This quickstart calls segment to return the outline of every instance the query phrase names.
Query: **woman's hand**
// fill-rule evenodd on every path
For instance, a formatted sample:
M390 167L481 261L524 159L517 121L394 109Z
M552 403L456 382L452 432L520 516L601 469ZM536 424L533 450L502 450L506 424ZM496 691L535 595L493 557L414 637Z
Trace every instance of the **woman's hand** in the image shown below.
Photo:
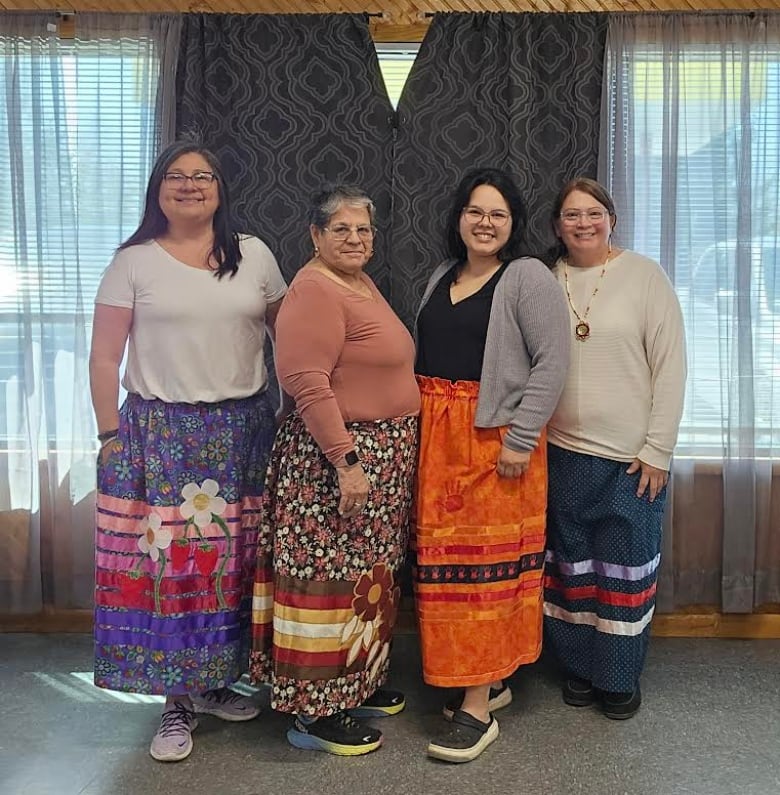
M361 464L349 466L336 467L340 497L338 512L344 518L353 518L362 512L366 505L369 491L369 483Z
M105 465L112 454L119 449L118 442L118 437L111 438L102 444L98 454L101 465Z
M522 476L529 466L531 455L531 451L518 452L510 449L503 445L497 462L496 469L499 476L507 478L517 478Z
M625 472L630 475L642 469L637 491L637 497L642 497L649 487L649 501L653 502L656 497L667 483L668 479L668 471L652 466L636 458Z

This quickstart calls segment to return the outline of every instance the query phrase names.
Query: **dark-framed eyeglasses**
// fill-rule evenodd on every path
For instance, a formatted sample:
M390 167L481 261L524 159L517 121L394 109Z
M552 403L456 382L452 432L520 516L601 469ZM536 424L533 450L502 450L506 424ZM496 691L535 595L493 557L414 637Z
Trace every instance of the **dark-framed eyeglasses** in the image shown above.
M195 171L192 175L188 175L178 172L168 172L164 174L163 178L166 184L171 187L184 187L189 179L191 180L194 186L198 188L208 188L217 178L213 172L207 171Z
M462 215L467 222L475 224L480 224L486 217L492 226L497 227L502 227L510 220L511 214L507 211L498 209L487 211L475 206L465 206L462 211Z
M370 240L376 235L376 228L370 225L349 226L344 224L339 224L333 227L323 227L323 231L328 232L335 241L346 241L354 231L358 236L361 240Z

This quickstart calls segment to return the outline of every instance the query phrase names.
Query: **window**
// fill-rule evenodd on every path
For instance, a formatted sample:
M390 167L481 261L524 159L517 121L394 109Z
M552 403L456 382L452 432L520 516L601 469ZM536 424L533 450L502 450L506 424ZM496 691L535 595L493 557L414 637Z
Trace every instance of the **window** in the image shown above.
M0 185L0 450L7 453L9 494L0 494L0 507L37 507L36 462L57 455L62 479L70 470L70 488L84 494L95 485L91 453L94 429L89 397L87 363L93 303L99 280L117 245L137 227L157 140L156 101L159 63L154 42L149 37L84 40L63 40L55 36L0 36L0 83L11 88L0 102L0 169L6 178ZM87 467L83 472L72 470L82 453Z
M633 248L661 262L671 276L684 312L690 375L677 454L716 458L735 440L742 454L780 458L780 238L777 233L780 202L780 46L735 38L703 44L701 34L674 49L669 35L652 41L630 41L623 49L613 47L607 60L612 89L609 125L611 184L618 208L618 229Z
M397 108L403 88L418 52L420 46L414 43L404 44L399 43L387 44L377 43L376 48L380 66L389 98L393 107Z

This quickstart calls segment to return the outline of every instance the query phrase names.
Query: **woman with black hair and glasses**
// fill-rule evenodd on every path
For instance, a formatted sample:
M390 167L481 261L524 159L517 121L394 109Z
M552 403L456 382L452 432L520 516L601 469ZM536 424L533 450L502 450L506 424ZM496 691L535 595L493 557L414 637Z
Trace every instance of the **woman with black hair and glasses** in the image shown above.
M416 320L418 347L416 369L422 397L416 522L414 575L425 681L435 686L464 688L461 694L443 708L449 724L427 747L430 756L454 763L474 760L498 735L498 725L491 713L511 702L511 692L503 681L521 665L534 662L540 654L542 634L542 575L545 541L546 477L545 426L555 407L567 372L569 349L567 306L551 273L541 261L525 255L526 208L512 179L505 172L485 168L467 172L455 192L445 233L450 258L433 271Z
M159 761L178 761L190 755L197 711L232 721L250 720L260 712L252 701L227 688L244 672L257 535L256 513L275 430L263 354L266 331L272 331L286 286L272 253L260 239L237 234L231 223L229 194L214 155L196 144L176 142L161 153L151 173L143 218L137 231L121 245L103 277L96 298L90 366L92 398L99 432L95 622L95 683L112 690L167 696L162 719L149 751ZM129 394L119 409L119 370L127 343L127 363L122 383Z

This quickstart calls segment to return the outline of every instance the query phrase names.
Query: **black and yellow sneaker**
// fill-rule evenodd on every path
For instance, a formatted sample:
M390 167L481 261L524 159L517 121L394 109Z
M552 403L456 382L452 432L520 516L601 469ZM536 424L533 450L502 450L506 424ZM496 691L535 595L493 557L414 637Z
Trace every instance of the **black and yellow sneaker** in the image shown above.
M405 707L405 699L404 694L398 691L383 689L377 689L374 693L359 706L348 710L349 716L360 718L378 718L390 716L400 713Z
M287 739L295 748L323 751L334 755L349 756L367 754L379 748L383 739L380 731L363 725L344 712L340 712L333 715L318 718L312 722L300 717L296 718L294 725L287 731Z

